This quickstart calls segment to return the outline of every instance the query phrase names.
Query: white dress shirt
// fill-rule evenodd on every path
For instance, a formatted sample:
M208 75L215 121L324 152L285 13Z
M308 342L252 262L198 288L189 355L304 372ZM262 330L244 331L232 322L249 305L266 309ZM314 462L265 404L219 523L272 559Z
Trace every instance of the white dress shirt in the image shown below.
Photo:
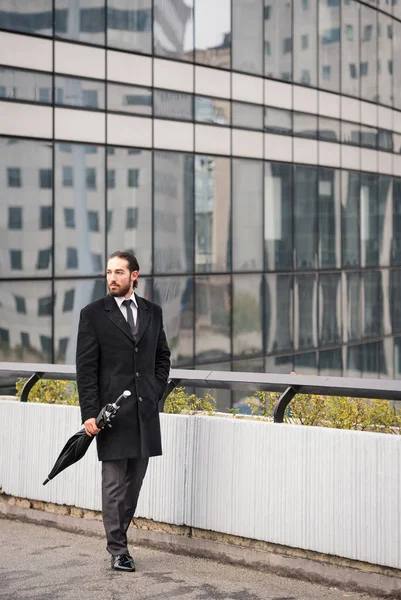
M127 299L124 297L114 297L116 302L124 317L127 322L128 320L127 311L127 307L122 303ZM133 318L136 326L137 320L138 306L137 302L134 291L130 298L126 298L132 300L131 307L131 309L133 313Z

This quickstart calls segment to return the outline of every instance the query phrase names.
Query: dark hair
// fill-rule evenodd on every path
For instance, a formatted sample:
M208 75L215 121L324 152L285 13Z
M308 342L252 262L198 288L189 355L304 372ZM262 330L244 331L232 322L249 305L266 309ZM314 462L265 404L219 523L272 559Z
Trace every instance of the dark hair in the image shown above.
M128 268L131 274L134 270L139 272L140 269L138 261L134 254L130 252L126 251L116 251L110 255L109 259L116 257L126 260L128 264ZM138 285L138 281L137 278L134 282L134 290Z

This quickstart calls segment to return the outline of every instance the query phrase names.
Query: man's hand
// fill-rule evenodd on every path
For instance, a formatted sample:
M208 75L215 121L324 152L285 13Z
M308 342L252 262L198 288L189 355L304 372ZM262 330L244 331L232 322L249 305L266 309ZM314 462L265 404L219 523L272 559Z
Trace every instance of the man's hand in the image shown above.
M100 432L100 430L96 425L96 419L94 418L90 418L84 422L84 426L86 434L90 436L95 435Z

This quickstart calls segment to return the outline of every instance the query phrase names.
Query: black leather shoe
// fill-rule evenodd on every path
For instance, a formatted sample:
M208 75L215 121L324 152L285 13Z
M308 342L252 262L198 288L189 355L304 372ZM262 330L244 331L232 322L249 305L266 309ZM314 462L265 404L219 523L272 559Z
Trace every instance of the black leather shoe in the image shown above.
M111 567L116 570L125 571L135 571L135 564L133 558L128 554L120 554L122 555L111 556Z

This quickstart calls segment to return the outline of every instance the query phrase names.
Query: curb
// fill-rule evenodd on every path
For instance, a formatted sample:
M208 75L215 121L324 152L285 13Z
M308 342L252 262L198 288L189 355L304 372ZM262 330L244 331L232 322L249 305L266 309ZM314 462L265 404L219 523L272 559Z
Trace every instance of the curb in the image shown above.
M348 566L333 563L336 557L330 557L316 554L316 559L309 553L310 557L293 556L294 549L279 547L275 550L272 544L270 550L261 550L204 538L206 534L214 533L186 528L184 534L167 533L134 527L130 527L128 534L129 542L134 545L142 545L165 551L210 559L226 563L274 573L282 576L304 580L351 591L361 592L380 597L401 600L401 574L398 570L347 560ZM63 515L0 501L0 517L19 520L47 527L52 527L73 533L104 537L103 523L99 520ZM336 559L343 563L345 559Z

